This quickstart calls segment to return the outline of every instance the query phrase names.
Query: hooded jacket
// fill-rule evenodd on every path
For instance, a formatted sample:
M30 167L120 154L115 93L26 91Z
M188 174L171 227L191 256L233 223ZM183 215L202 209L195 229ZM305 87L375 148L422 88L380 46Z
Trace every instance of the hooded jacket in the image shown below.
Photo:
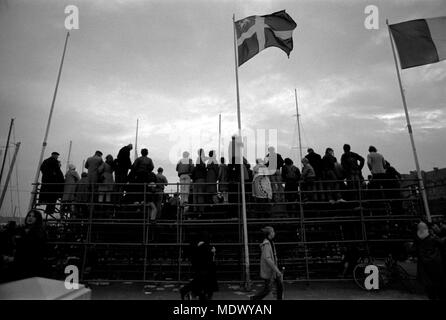
M276 274L280 272L277 266L277 257L273 248L274 244L271 243L268 239L264 239L264 241L260 245L261 250L260 267L260 277L263 279L268 279L275 278Z

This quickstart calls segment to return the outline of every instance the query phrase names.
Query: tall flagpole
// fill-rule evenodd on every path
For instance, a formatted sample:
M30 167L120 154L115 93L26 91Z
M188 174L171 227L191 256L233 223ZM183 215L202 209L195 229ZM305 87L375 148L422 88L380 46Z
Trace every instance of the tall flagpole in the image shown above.
M240 99L239 94L238 69L237 39L236 35L235 22L235 13L233 16L234 42L235 64L236 87L237 101L237 110L238 128L240 143L239 142L241 162L240 167L241 184L242 202L242 209L243 229L244 247L245 269L245 287L250 290L250 266L249 255L248 238L247 223L246 202L245 195L244 172L243 149L243 143L241 127Z
M39 177L40 171L40 167L42 163L45 151L47 145L47 141L53 112L56 98L60 79L61 74L64 60L67 44L69 36L69 32L67 32L61 61L58 73L56 84L51 106L48 120L47 124L44 138L38 164L37 167L34 181L29 204L28 210L29 212L32 208L36 193L37 189L37 185Z
M388 19L386 19L386 23L388 30L390 38L391 46L393 54L396 70L398 80L405 114L407 125L409 135L414 156L415 163L416 167L420 190L424 206L424 207L428 222L431 222L431 217L428 203L427 196L421 172L415 144L413 136L413 133L406 102L404 91L402 84L400 72L395 51L393 39L388 23Z
M296 110L297 114L296 115L297 119L298 133L298 142L299 144L298 149L299 147L300 163L298 164L301 164L302 159L303 159L301 141L300 123L300 116L298 106L297 93L297 89L295 89L295 98Z
M220 158L221 156L221 114L219 114L219 125L218 140L219 138L218 143L218 156L216 157ZM219 158L218 160L220 160Z
M135 152L134 150L135 156L135 161L138 156L137 147L138 135L139 119L137 119L136 129L135 142Z
M72 146L72 142L70 139L69 148L68 156L67 160L66 171L68 171L69 166L70 162L71 152Z

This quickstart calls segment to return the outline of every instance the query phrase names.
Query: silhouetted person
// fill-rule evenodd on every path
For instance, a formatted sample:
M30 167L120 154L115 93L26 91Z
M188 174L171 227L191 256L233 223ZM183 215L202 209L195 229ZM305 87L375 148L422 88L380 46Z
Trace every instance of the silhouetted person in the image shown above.
M156 180L156 188L157 194L156 205L158 213L158 215L160 215L162 211L162 204L164 203L164 199L165 193L164 194L165 187L169 186L168 185L168 181L167 179L163 174L163 169L164 168L160 167L157 169Z
M342 202L346 201L342 199L340 191L340 183L337 181L338 177L336 173L336 165L338 164L332 148L327 148L324 156L322 159L322 178L325 182L324 183L324 189L328 191L327 193L327 197L330 203L333 203L337 201Z
M205 203L206 183L207 170L206 165L207 158L203 149L198 149L198 155L195 166L192 172L193 188L193 194L194 204L201 205ZM201 213L205 211L203 206L199 206L195 209Z
M181 203L186 205L189 201L190 187L192 172L194 167L192 159L189 158L190 154L186 151L184 151L183 156L178 162L176 166L176 170L178 174L180 182L180 195Z
M374 146L370 146L368 150L370 152L367 156L367 165L372 175L373 185L377 188L386 189L388 185L386 173L385 164L385 160L382 154L378 153L376 148ZM380 196L386 198L386 191L381 191L383 192L379 192Z
M292 202L296 201L297 197L298 189L298 183L301 177L300 171L295 165L294 167L293 161L289 158L285 158L284 163L285 163L282 169L282 178L285 183L285 197L288 202Z
M279 202L283 201L284 196L283 195L284 190L282 184L281 169L284 165L284 161L281 155L274 150L276 149L272 146L268 148L268 153L265 159L265 164L268 169L271 175L269 176L273 192L273 197L274 201Z
M47 239L45 231L43 227L43 220L40 211L36 210L31 210L25 218L25 225L19 228L16 238L16 250L14 259L14 263L17 279L21 279L39 276L45 276L45 266L44 262L46 243L46 239Z
M122 147L118 153L117 157L115 161L116 165L115 178L115 182L117 183L124 184L128 182L128 171L131 169L132 165L130 157L130 152L133 148L132 144L129 144L129 145Z
M218 190L222 195L224 203L228 203L228 192L229 188L228 185L229 171L228 167L225 163L225 158L221 156L219 170L217 179L218 181Z
M445 243L445 238L442 239L431 233L426 223L420 222L417 227L417 235L414 243L418 259L418 266L417 270L419 278L424 286L429 299L434 300L446 300L446 277L445 273L444 262L442 259L442 249Z
M219 166L218 162L216 158L216 153L213 149L209 153L209 157L207 161L207 163L206 170L207 168L206 177L206 195L208 198L208 203L217 203L217 184L216 184L218 176L219 170Z
M85 163L85 167L88 171L88 178L90 186L90 190L92 190L97 191L98 187L99 178L102 174L99 169L103 169L103 165L102 167L103 162L102 155L103 155L101 151L96 151L94 155L88 158Z
M148 157L148 150L145 148L141 150L141 156L136 159L133 164L129 180L131 182L139 185L132 186L131 191L135 193L130 197L135 201L142 201L144 198L144 183L149 183L151 182L156 183L156 175L152 173L154 166L152 159Z
M191 293L195 296L199 296L199 300L210 300L212 297L214 292L219 290L216 276L215 253L216 252L215 247L210 246L209 237L207 232L202 232L196 241L192 241L190 249L191 262L192 266L193 278L191 282L180 289L181 299L184 300L187 294Z
M302 197L304 202L308 200L313 201L314 199L316 187L315 186L315 182L316 176L313 168L310 163L308 159L304 157L302 160L302 165L303 165L301 177L302 179L302 190L305 192Z
M314 152L313 148L308 148L307 150L308 154L304 157L308 159L310 164L314 170L315 174L315 178L314 187L315 191L319 191L322 190L322 184L319 182L322 178L322 159L320 155ZM316 193L315 192L314 197L315 200L324 198L324 194L322 193Z
M352 152L350 145L344 144L343 148L344 152L341 158L341 165L347 180L347 186L349 190L357 190L362 182L363 178L361 171L363 167L365 162L364 158L356 153ZM357 198L357 194L351 194L350 192L349 197L355 199Z
M64 186L64 176L60 168L61 166L60 161L58 161L59 153L53 152L49 158L45 159L42 163L40 167L40 171L42 172L42 180L41 178L42 185L40 190L39 199L39 203L45 203L46 205L45 213L51 215L54 213L56 203L58 199L62 197Z

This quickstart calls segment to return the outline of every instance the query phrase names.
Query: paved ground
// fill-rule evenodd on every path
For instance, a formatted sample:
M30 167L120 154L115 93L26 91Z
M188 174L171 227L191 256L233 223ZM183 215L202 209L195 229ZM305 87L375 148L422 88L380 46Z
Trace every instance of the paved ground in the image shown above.
M313 282L308 285L304 283L285 283L285 300L312 300L316 299L329 300L335 299L338 300L420 300L426 299L424 295L419 293L412 294L394 289L388 289L372 292L364 291L359 288L352 282ZM97 300L180 300L179 290L180 286L173 284L159 284L148 285L132 283L90 284L92 291L92 299ZM215 293L214 300L248 300L248 296L260 289L261 284L254 284L252 291L248 292L242 289L239 285L227 284L220 284L220 291ZM270 300L275 298L271 295L264 300Z

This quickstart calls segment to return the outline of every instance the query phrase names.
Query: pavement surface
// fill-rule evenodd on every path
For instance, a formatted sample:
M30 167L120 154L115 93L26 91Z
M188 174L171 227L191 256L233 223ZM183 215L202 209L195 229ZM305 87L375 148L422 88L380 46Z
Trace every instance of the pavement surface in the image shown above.
M284 283L284 299L287 300L426 300L425 295L419 290L415 293L409 293L402 290L392 289L387 289L372 291L366 291L359 288L353 281L343 282L311 282L307 284L303 282L293 283ZM133 283L129 282L125 283L117 283L100 282L89 284L92 294L92 300L180 300L179 290L181 285L164 283L152 284ZM261 289L262 284L253 283L251 291L246 291L238 284L219 284L219 291L214 294L213 300L249 300L249 296ZM272 301L275 297L271 294L264 299Z

